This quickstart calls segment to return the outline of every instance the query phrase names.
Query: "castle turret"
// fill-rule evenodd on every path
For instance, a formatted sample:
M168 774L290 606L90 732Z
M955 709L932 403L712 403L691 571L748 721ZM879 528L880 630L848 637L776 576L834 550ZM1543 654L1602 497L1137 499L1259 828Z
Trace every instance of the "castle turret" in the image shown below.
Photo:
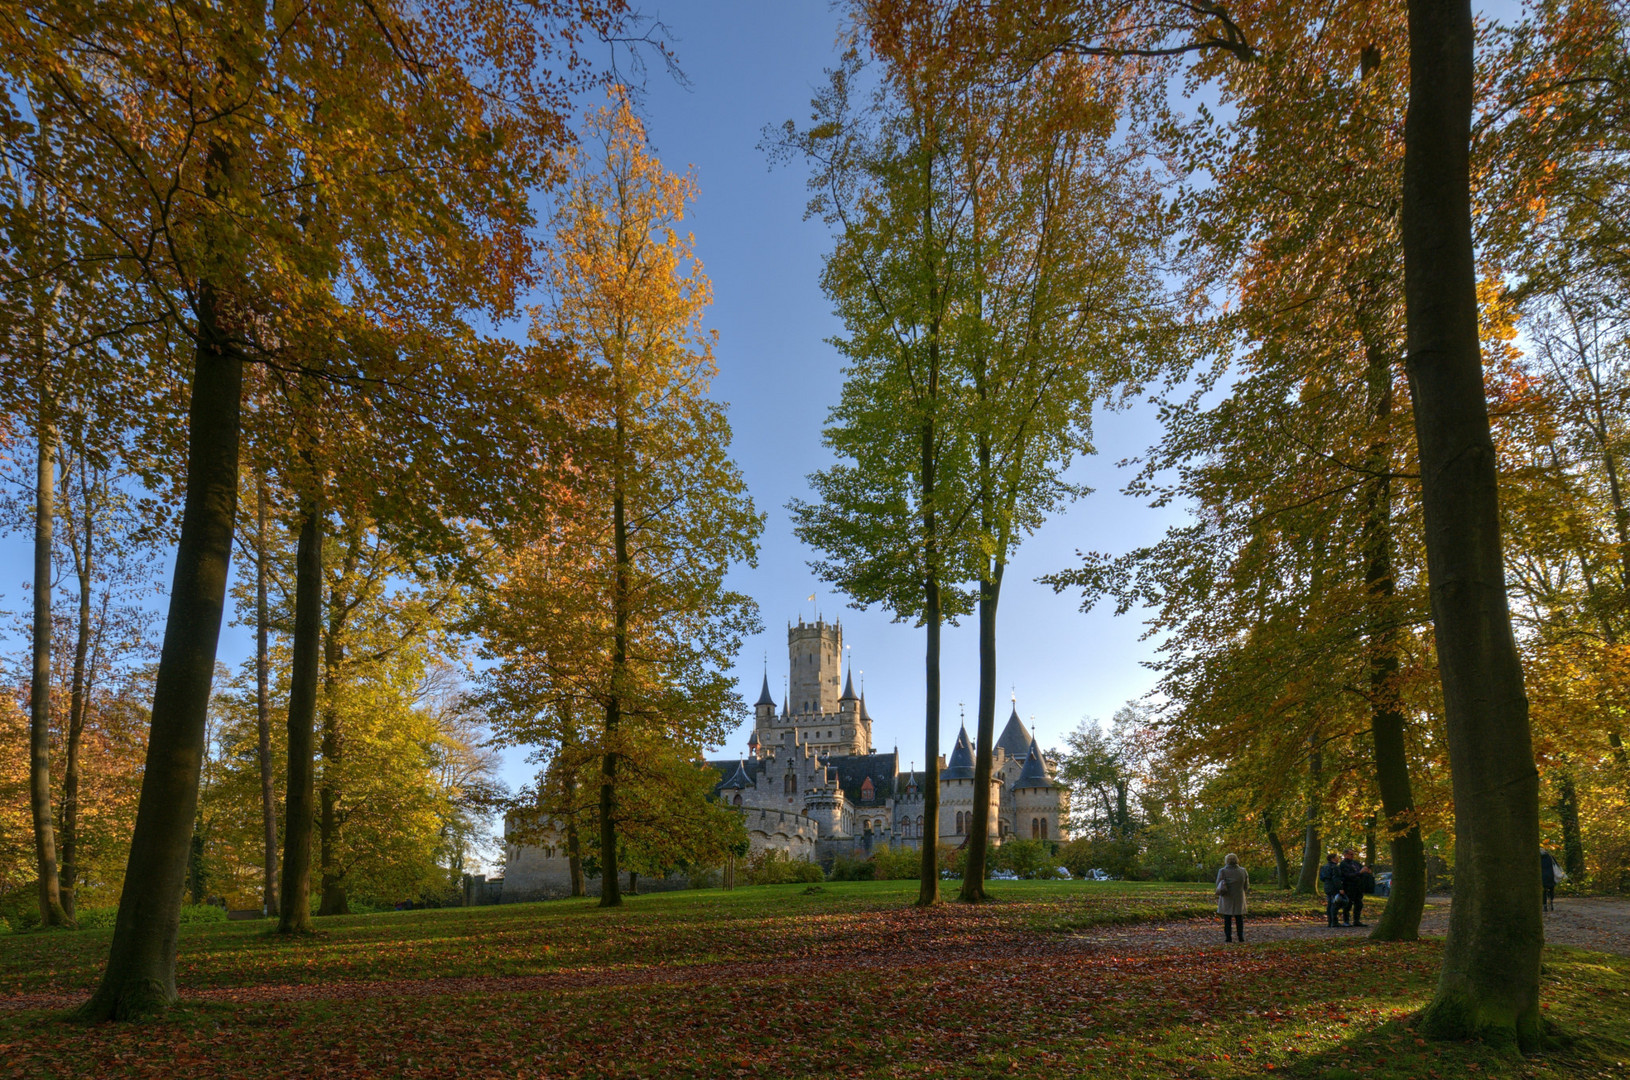
M775 715L775 703L771 695L766 671L764 676L760 695L755 704L755 719L758 725L762 725L772 721Z
M832 714L838 711L842 641L841 626L818 620L812 624L806 624L800 619L798 625L787 628L791 666L790 693L792 711L795 716Z

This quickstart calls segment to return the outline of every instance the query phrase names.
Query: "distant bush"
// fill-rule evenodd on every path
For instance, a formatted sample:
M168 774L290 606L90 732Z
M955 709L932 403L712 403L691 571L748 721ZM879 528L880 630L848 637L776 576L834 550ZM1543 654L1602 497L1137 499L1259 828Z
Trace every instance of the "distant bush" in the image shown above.
M916 849L901 847L897 848L885 847L874 852L870 861L873 866L873 879L878 880L917 880L921 873L921 852Z
M720 887L722 880L722 872L717 869L703 869L691 873L688 878L687 887L693 889L706 889Z
M876 864L870 859L862 859L847 855L840 855L835 858L831 871L827 875L827 879L833 881L867 881L876 879Z
M1112 877L1127 880L1137 880L1144 876L1140 864L1138 846L1135 840L1116 838L1104 835L1086 835L1071 841L1060 848L1057 854L1057 864L1066 867L1075 878L1085 877L1091 869L1102 869Z
M9 923L4 916L0 916L0 935L8 934L12 931Z
M111 928L116 923L117 907L78 907L75 913L75 920L80 929L94 929Z
M180 920L181 925L224 923L228 921L228 911L223 907L212 904L184 904L181 909Z
M1058 876L1055 868L1059 861L1050 842L1037 839L1009 839L996 848L989 869L1013 871L1022 879L1052 879Z
M748 860L744 875L747 884L755 885L822 882L826 878L818 864L800 859L795 859L779 849L767 849Z

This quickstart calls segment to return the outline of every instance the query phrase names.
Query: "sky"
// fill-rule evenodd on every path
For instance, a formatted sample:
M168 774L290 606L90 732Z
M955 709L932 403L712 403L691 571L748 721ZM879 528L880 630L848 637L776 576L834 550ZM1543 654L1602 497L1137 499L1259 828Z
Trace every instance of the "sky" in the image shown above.
M757 599L766 630L743 648L736 670L749 703L756 698L766 666L778 702L787 670L786 626L800 617L839 620L860 681L863 673L875 747L923 763L925 632L877 610L857 611L815 577L808 565L814 554L794 537L786 503L809 494L806 476L834 460L821 443L821 428L843 385L840 357L827 340L843 330L818 286L822 257L832 244L826 224L804 218L807 173L797 164L772 169L759 146L765 125L808 121L810 96L837 57L838 16L824 3L707 2L664 6L659 15L672 32L690 87L679 87L654 70L647 83L647 132L669 169L694 168L700 193L689 222L716 296L708 322L719 332L717 397L729 403L735 453L755 502L767 519L757 568L738 568L731 584ZM1153 683L1140 621L1102 611L1081 615L1078 599L1034 582L1037 576L1075 564L1077 548L1118 552L1158 537L1176 518L1118 494L1128 477L1115 462L1140 453L1159 436L1152 406L1143 406L1096 421L1097 454L1071 473L1097 490L1023 543L1007 574L998 620L998 709L1005 718L1010 693L1048 746L1086 717L1107 719L1120 705L1147 692ZM942 744L955 737L960 702L965 704L970 729L975 725L978 659L975 624L967 620L944 633ZM743 754L750 722L722 750Z
M787 668L786 625L801 617L839 619L874 720L873 743L882 752L898 748L907 763L923 761L924 631L890 619L887 612L854 610L816 578L807 565L814 555L793 536L786 504L808 494L807 475L832 461L820 429L843 384L840 358L828 339L842 330L817 282L830 237L824 222L804 220L805 172L797 165L772 169L759 145L766 125L808 120L808 100L837 55L838 14L823 0L689 0L643 9L666 25L688 84L676 83L657 64L647 74L643 106L650 140L670 170L694 170L700 192L688 222L715 293L707 323L718 332L716 397L728 403L737 459L759 510L768 515L757 565L734 570L731 585L758 600L765 631L746 642L735 669L747 701L753 701L766 670L778 702ZM1008 696L1047 747L1086 719L1107 720L1120 705L1149 693L1156 677L1145 665L1154 653L1138 613L1116 618L1107 606L1082 615L1077 595L1056 595L1036 577L1076 564L1078 549L1119 553L1155 539L1182 518L1180 508L1156 510L1120 493L1130 474L1119 462L1141 454L1160 437L1155 406L1146 402L1095 420L1096 455L1078 462L1069 477L1096 490L1026 539L1009 565L998 620L998 710L1005 716ZM944 640L942 746L954 739L961 709L975 724L978 660L972 620L947 629ZM23 608L31 558L25 536L0 538L0 611ZM235 668L253 649L250 628L229 625L223 633L219 659ZM503 776L514 787L532 779L523 751L508 753ZM744 754L749 721L713 756ZM1510 18L1516 5L1503 0L1478 8Z

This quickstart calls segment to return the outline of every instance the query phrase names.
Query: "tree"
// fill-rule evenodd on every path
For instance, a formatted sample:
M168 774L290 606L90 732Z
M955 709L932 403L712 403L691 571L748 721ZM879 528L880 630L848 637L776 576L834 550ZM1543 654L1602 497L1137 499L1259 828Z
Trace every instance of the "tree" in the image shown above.
M758 626L753 602L725 586L725 573L737 562L753 562L762 523L728 454L729 426L722 406L708 398L714 337L700 322L712 293L689 236L679 232L695 181L668 172L651 152L625 90L613 87L607 104L589 116L570 182L556 208L549 270L554 302L534 315L535 353L558 353L577 395L568 407L576 425L574 502L535 518L532 534L509 550L477 624L500 661L482 701L501 739L592 755L599 765L597 816L602 907L620 905L619 861L645 812L633 793L700 755L703 745L719 742L745 709L724 672L743 635ZM602 720L591 732L578 719L597 713Z
M1419 457L1429 582L1455 794L1456 894L1437 992L1423 1015L1423 1029L1443 1038L1481 1037L1537 1047L1540 1036L1539 970L1543 933L1534 862L1539 845L1538 784L1521 669L1506 599L1495 458L1483 382L1470 199L1470 130L1474 91L1474 27L1468 0L1409 0L1410 88L1406 122L1401 232L1404 253L1407 353Z
M804 132L788 121L771 146L781 157L799 153L812 163L810 214L821 216L840 233L823 271L822 286L843 320L849 336L833 341L848 362L842 400L830 413L823 440L840 462L809 477L818 502L791 502L798 538L825 554L812 567L862 606L881 603L899 620L914 619L925 628L925 752L922 861L918 905L929 906L939 901L939 872L934 840L939 834L940 640L944 622L970 610L970 596L957 583L967 579L966 513L957 521L953 508L971 506L967 493L968 431L945 421L950 402L945 383L952 293L951 244L971 207L965 189L951 182L953 143L946 123L948 103L931 72L906 73L899 83L880 87L867 107L852 108L864 64L852 50L813 103L815 123Z
M186 484L168 624L157 677L148 761L126 882L104 982L83 1013L89 1018L128 1017L159 1009L174 999L174 948L236 508L243 362L274 355L284 343L306 343L334 310L331 280L345 279L353 309L433 323L469 305L500 314L531 263L525 190L550 178L573 80L549 69L552 60L573 72L579 34L607 32L618 14L599 5L515 4L492 0L422 11L381 5L267 12L260 4L235 3L196 16L176 10L156 23L143 5L30 5L6 22L6 78L49 82L59 95L72 143L87 159L65 198L99 224L148 301L163 307L192 342ZM323 176L319 244L300 214L309 176ZM330 124L324 110L341 101L352 121ZM511 31L501 42L482 30L497 21Z

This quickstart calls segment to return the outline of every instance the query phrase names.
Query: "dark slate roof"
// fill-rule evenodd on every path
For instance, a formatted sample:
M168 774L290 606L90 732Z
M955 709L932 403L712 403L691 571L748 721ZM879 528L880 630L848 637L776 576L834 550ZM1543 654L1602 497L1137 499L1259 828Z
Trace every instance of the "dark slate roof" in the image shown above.
M790 694L782 701L781 716L784 720L790 718Z
M1038 744L1032 739L1026 760L1020 775L1014 785L1015 790L1025 788L1050 788L1059 786L1049 775L1044 757L1042 755Z
M1018 716L1015 702L1011 713L1004 728L995 745L1003 750L1009 758L1024 758L1029 752L1032 737Z
M740 759L737 768L733 775L720 785L720 790L740 789L753 786L753 782L747 773L745 759Z
M839 701L858 700L853 687L853 671L851 669L846 678L845 686Z
M756 727L750 734L748 740L748 746L755 746L760 744Z
M872 719L867 710L865 697L863 692L861 693L859 707L859 718L869 721Z
M897 754L874 753L865 755L831 755L827 760L828 767L836 770L840 785L847 799L860 803L863 783L867 776L871 778L874 790L872 805L896 795ZM904 779L899 782L902 791Z
M716 796L734 777L735 773L740 769L750 781L763 773L763 763L758 761L749 761L724 759L724 760L707 760L706 765L715 771L719 778L711 793Z
M774 709L775 703L771 694L766 673L764 677L760 696L755 703L755 707L760 706L767 705Z
M974 775L974 761L972 747L964 725L961 730L945 770L941 774L941 779L972 779Z

